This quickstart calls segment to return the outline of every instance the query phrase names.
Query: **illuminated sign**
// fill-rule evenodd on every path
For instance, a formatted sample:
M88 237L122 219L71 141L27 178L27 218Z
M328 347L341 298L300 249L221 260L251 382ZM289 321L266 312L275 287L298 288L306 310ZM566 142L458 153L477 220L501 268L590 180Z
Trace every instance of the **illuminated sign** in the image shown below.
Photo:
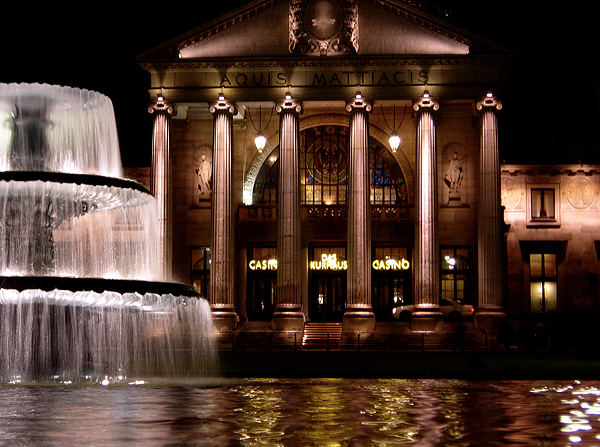
M249 261L248 267L252 270L277 270L277 260L275 259L267 259L269 260L263 259L265 260L253 260Z
M310 270L330 270L334 271L343 270L347 270L348 266L348 260L338 260L336 254L322 254L320 261L310 261L309 266ZM377 260L372 261L372 268L375 270L406 270L410 269L410 262L404 258L399 260L388 258L389 259ZM255 259L249 261L248 266L249 269L254 271L263 270L277 270L277 266L278 264L276 259L253 260Z
M373 269L378 270L407 270L411 267L409 261L404 258L400 260L389 258L384 260L373 260L372 265Z
M309 266L311 270L347 270L348 264L346 260L338 260L336 254L322 254L320 261L310 261Z

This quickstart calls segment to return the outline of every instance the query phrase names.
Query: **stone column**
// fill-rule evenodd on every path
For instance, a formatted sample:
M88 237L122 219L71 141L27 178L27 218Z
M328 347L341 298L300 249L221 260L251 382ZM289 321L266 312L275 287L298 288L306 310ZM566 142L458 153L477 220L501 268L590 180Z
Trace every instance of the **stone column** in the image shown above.
M369 162L369 113L372 108L371 103L367 101L358 93L354 99L346 104L346 109L349 113L349 136L347 208L347 259L348 263L347 278L347 302L343 320L343 332L371 331L375 328L375 317L372 309L371 290L371 228Z
M437 191L436 138L434 114L439 108L439 104L430 97L428 91L412 105L417 114L417 159L416 194L415 215L416 225L414 257L414 297L415 311L412 318L412 329L416 331L429 331L433 330L442 317L439 307L439 276L440 272L437 221L438 198Z
M487 330L496 328L497 324L505 317L502 304L502 226L500 175L498 140L498 125L496 112L502 108L502 104L492 93L488 93L483 99L476 103L476 108L480 113L481 121L478 202L478 303L476 315L476 320L480 328Z
M302 110L302 105L287 94L284 100L276 104L276 110L280 116L279 139L279 159L277 215L278 219L277 252L278 263L277 270L277 303L272 320L273 329L280 331L303 331L304 325L304 315L302 311L301 284L301 233L299 171L299 114Z
M213 123L212 187L212 231L210 281L210 301L215 328L220 331L227 331L235 329L239 320L235 311L234 252L233 180L233 116L236 112L235 106L221 95L218 100L210 105L209 109L214 118Z
M150 184L151 192L156 199L159 225L159 254L162 267L163 280L171 279L172 272L172 204L171 200L172 194L170 152L170 117L174 111L173 105L166 102L163 97L159 96L156 102L148 107L148 112L154 115L152 142L152 152Z

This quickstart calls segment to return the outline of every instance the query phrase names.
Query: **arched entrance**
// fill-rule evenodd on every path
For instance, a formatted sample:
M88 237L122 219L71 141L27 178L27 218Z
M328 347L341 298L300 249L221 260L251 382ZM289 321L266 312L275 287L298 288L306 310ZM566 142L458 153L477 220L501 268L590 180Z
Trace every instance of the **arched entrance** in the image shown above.
M306 236L308 313L311 320L324 321L341 321L346 305L346 208L347 184L348 126L329 124L306 128L300 132L299 176L301 203L306 218L303 222L302 234ZM369 143L370 200L373 209L389 209L405 207L409 201L407 184L403 172L395 158L384 145L371 136ZM381 320L391 316L391 308L395 304L410 302L410 271L406 270L380 271L373 269L373 306L376 314ZM252 192L252 203L256 205L277 205L279 147L275 147L258 171ZM390 250L373 249L373 256L382 255L389 259L402 252L403 257L398 257L398 261L408 256L410 250L406 243L400 247L392 241L385 241ZM321 227L336 228L329 233ZM273 271L257 273L273 276ZM257 272L252 272L252 280L256 281ZM251 295L247 302L254 301ZM252 293L250 285L247 292Z

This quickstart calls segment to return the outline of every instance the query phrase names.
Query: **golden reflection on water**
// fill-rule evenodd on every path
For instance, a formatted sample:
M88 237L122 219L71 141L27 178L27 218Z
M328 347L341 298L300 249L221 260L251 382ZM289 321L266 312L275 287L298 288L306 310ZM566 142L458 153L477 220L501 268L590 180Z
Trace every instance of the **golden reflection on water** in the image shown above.
M557 395L562 394L560 401L562 409L559 416L560 432L564 440L564 445L570 446L581 445L600 445L600 387L593 385L583 385L578 380L573 383L565 386L548 385L539 387L532 387L531 393L548 395L548 400L555 398Z
M135 447L178 445L208 447L244 446L328 447L423 446L465 447L470 446L600 446L600 382L554 381L482 381L391 379L244 379L235 382L208 386L75 387L4 387L0 396L0 445L36 447L105 445Z

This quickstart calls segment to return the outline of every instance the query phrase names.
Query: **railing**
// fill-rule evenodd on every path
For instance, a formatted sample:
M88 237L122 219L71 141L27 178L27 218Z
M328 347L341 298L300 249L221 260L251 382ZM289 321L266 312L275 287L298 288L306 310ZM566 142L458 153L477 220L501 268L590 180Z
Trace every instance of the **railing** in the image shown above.
M240 222L256 221L267 220L277 220L277 210L276 205L269 204L267 205L262 205L240 206L238 210L238 217Z
M347 219L347 205L302 205L301 210L302 220L339 219ZM277 220L277 209L275 204L261 204L260 205L242 206L239 207L239 220L242 222L250 221L273 220ZM371 217L375 220L399 220L409 218L409 205L391 205L371 204Z

